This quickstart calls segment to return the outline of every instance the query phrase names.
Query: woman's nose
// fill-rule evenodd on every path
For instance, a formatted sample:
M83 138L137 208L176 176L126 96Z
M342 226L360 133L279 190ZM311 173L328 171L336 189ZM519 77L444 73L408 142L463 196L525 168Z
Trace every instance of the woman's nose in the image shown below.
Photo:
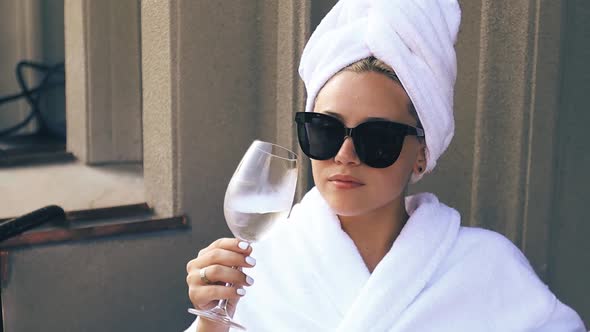
M344 141L340 149L335 157L335 162L340 164L349 165L358 165L361 163L356 153L354 146L352 137L347 136Z

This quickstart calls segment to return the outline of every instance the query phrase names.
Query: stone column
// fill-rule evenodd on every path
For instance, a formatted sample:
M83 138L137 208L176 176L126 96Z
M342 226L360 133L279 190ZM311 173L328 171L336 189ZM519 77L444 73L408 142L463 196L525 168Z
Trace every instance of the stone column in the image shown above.
M141 90L139 1L129 1L107 0L103 1L83 0L65 0L65 11L66 82L72 82L66 85L67 148L83 161L92 164L119 162L142 161L141 123Z

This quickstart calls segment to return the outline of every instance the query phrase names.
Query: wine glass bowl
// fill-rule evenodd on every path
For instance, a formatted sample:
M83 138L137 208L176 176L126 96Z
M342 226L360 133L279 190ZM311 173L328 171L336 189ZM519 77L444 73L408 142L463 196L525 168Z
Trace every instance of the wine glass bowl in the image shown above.
M275 223L275 221L285 219L292 205L297 181L297 157L295 153L278 145L259 141L255 141L244 156L231 179L226 192L224 202L224 215L229 228L236 237L249 242L256 242L265 236Z

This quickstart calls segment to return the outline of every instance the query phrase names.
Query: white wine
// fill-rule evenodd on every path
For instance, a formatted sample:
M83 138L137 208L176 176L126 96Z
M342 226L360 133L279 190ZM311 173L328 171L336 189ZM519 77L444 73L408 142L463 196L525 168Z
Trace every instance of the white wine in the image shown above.
M276 221L281 220L286 218L291 206L290 202L284 200L280 201L267 196L247 196L245 197L235 197L229 204L225 204L224 212L227 223L234 236L250 242L255 242L260 240L269 232Z
M228 223L229 228L236 237L251 242L255 242L261 240L271 229L275 222L275 221L286 218L288 211L280 212L258 213L243 213L235 211L226 211L233 219L242 220L248 220L248 222L241 224L236 224Z

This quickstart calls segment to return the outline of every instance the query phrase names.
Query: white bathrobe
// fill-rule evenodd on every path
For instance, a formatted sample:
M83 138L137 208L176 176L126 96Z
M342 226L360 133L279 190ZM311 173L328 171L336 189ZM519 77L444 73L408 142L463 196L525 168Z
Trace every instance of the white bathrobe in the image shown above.
M342 231L337 217L314 187L293 209L289 219L280 223L266 239L254 246L253 255L257 260L257 266L243 270L255 279L255 284L247 289L247 295L238 302L235 319L252 331L393 331L397 332L460 331L478 332L545 331L550 332L565 331L586 332L583 323L574 311L559 301L537 276L522 253L507 239L496 233L482 229L460 226L460 217L457 211L439 202L434 195L426 193L406 198L406 206L410 218L390 250L371 274L351 239ZM189 330L196 327L197 320Z

